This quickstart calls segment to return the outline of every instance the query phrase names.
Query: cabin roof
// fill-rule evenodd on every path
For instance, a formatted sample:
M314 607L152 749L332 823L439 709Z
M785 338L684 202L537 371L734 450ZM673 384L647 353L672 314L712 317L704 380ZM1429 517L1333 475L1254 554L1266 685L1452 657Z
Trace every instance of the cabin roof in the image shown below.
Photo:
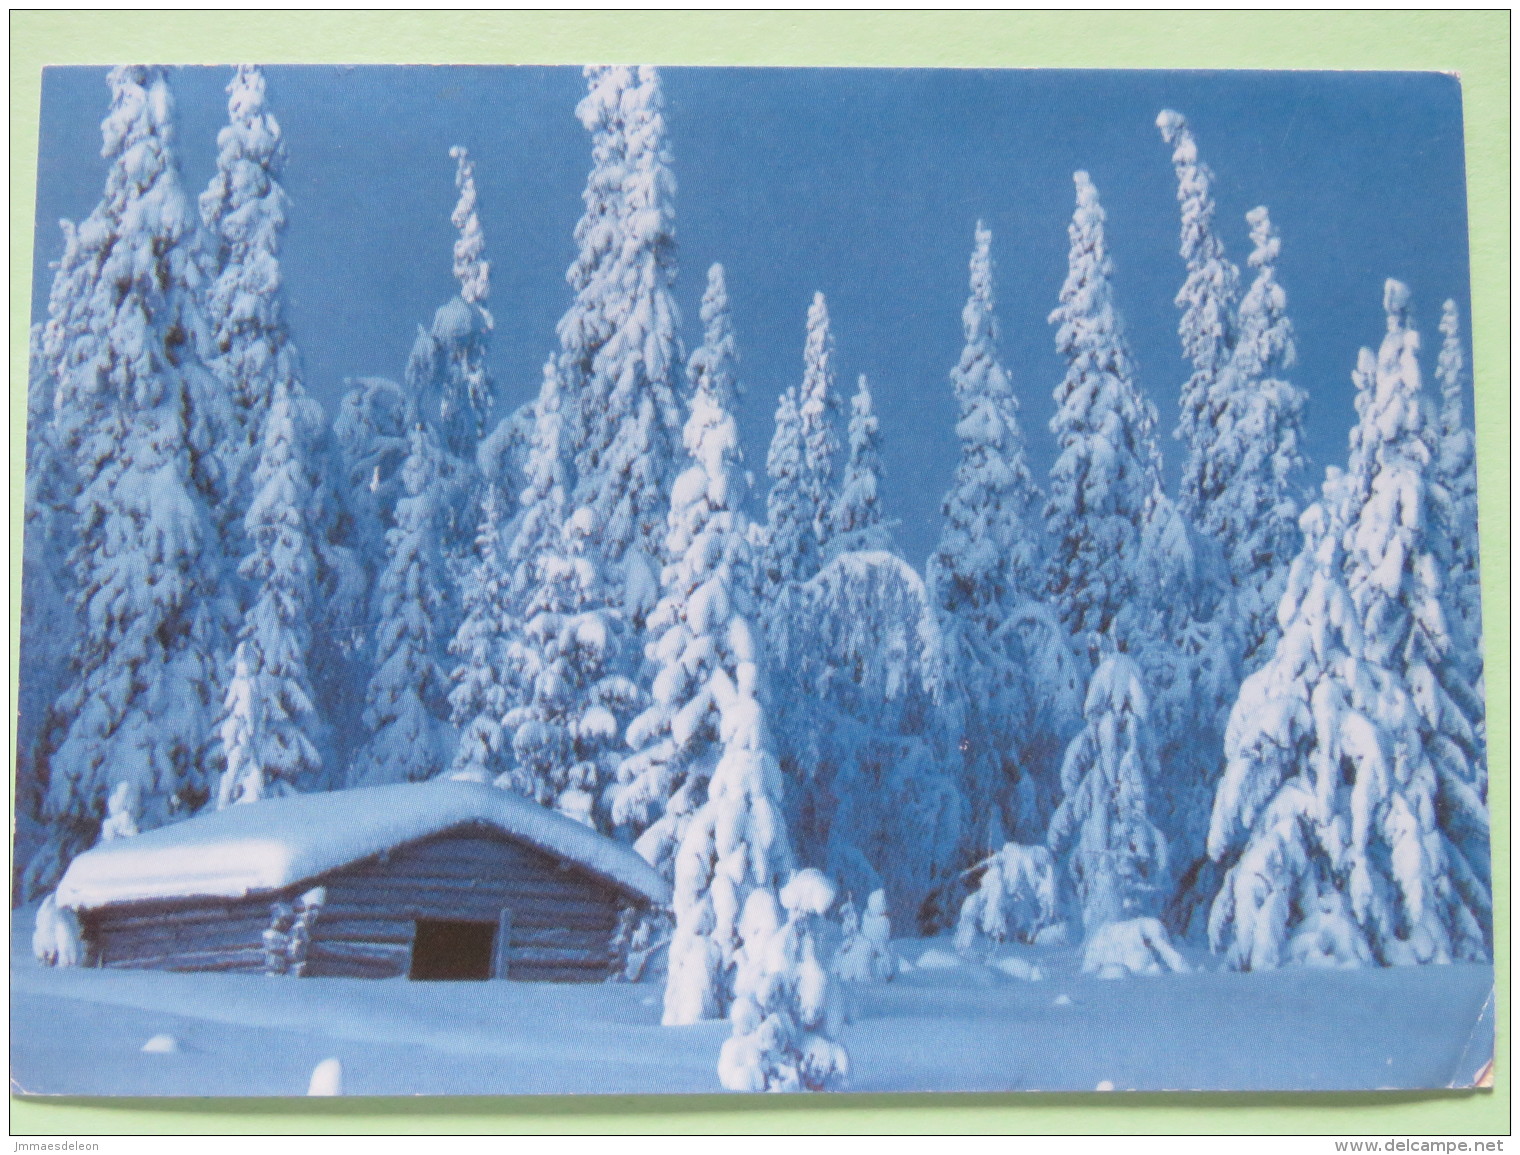
M230 807L98 846L74 858L58 887L55 900L62 907L89 909L124 902L202 897L236 898L284 889L399 846L465 825L478 824L575 864L628 893L658 906L670 902L669 888L657 872L634 851L580 823L500 788L467 781L439 780L290 796Z

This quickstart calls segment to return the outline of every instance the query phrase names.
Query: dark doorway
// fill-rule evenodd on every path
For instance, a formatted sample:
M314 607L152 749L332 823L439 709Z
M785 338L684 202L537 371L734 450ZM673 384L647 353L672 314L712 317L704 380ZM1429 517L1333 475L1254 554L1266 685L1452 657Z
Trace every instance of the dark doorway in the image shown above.
M485 922L417 919L409 978L415 980L487 980L493 976L493 948L498 926Z

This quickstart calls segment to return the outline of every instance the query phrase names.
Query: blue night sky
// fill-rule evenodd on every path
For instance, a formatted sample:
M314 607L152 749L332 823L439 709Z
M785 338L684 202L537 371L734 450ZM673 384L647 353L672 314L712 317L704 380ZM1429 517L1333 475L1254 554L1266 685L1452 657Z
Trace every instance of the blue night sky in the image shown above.
M1266 203L1284 239L1279 273L1299 342L1295 379L1310 395L1310 480L1345 458L1356 350L1382 337L1381 282L1390 275L1409 282L1433 367L1440 303L1449 296L1469 315L1460 92L1457 80L1440 74L841 70L666 68L664 72L681 265L677 290L689 349L700 339L697 308L709 262L726 264L747 392L740 418L751 468L761 477L777 394L800 377L805 314L814 289L828 295L844 394L862 371L872 378L882 421L886 504L908 557L920 565L938 535L939 503L957 457L947 373L958 357L973 224L982 217L994 231L1004 360L1016 382L1034 467L1043 474L1051 458L1051 392L1064 373L1047 320L1064 277L1074 169L1090 171L1107 211L1116 288L1143 386L1156 402L1171 470L1176 473L1176 392L1188 372L1177 343L1174 295L1182 279L1173 169L1153 119L1164 106L1184 112L1214 173L1219 226L1242 273L1249 250L1244 212ZM573 115L583 88L578 68L286 67L268 70L271 105L286 134L291 217L283 256L290 318L311 390L333 413L345 376L401 376L414 333L452 293L453 143L474 155L493 280L494 370L504 409L530 399L570 295L564 281L589 160L589 141ZM99 125L109 102L102 69L50 68L43 83L33 318L41 317L60 240L56 220L87 216L103 188ZM185 67L174 72L183 177L193 194L210 180L230 69Z

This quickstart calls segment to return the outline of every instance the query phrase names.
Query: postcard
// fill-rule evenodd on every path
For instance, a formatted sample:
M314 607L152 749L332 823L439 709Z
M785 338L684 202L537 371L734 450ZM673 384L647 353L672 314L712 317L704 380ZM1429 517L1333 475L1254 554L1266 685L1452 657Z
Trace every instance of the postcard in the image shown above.
M869 1091L1372 1090L1485 1086L1494 1053L1494 938L1460 82L1446 74L650 67L122 66L44 72L30 353L11 967L12 1093L79 1096L454 1095Z

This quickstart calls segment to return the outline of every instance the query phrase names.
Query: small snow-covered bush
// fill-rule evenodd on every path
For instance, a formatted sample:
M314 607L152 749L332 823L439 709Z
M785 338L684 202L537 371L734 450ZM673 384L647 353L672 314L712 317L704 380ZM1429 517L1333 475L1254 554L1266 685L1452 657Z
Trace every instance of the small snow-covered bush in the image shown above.
M1061 947L1067 945L1070 939L1071 929L1067 922L1057 922L1040 930L1034 937L1033 944L1039 946Z
M919 957L917 963L917 968L921 970L947 970L959 968L964 965L963 960L954 953L937 948L931 948L924 951Z
M857 918L852 904L847 903L841 917L843 938L834 962L834 972L841 979L861 982L890 980L897 974L897 960L890 947L891 927L886 907L885 890L878 889L869 896L865 915Z
M1044 981L1044 973L1040 967L1017 957L1007 957L996 961L992 965L998 970L1012 978L1029 982Z
M1122 978L1128 975L1157 975L1165 973L1189 973L1190 967L1173 947L1162 924L1154 918L1139 918L1104 924L1093 933L1084 948L1081 971L1102 978Z
M78 917L72 909L57 907L55 895L49 894L40 905L36 917L32 942L34 955L40 962L50 966L78 966L84 963L87 953Z
M135 781L125 780L117 783L109 795L107 806L107 816L101 824L100 842L108 842L121 838L132 837L139 833L139 821L142 809L140 789Z
M1352 915L1344 896L1330 892L1320 896L1316 907L1307 914L1297 928L1288 944L1288 956L1294 962L1302 965L1323 968L1351 968L1374 965L1374 960L1365 938Z
M827 969L817 957L817 922L835 901L834 885L818 871L810 869L796 873L780 893L787 917L783 925L773 892L757 888L747 898L739 925L743 946L735 953L735 1000L730 1015L733 1033L720 1052L718 1074L725 1089L739 1091L836 1090L849 1075L848 1053L836 1039L843 1014Z
M1041 846L1026 846L1011 842L984 862L979 886L962 904L955 940L956 949L963 954L971 953L983 937L995 943L1014 941L1033 943L1041 931L1055 922L1057 892L1054 860L1048 848Z

